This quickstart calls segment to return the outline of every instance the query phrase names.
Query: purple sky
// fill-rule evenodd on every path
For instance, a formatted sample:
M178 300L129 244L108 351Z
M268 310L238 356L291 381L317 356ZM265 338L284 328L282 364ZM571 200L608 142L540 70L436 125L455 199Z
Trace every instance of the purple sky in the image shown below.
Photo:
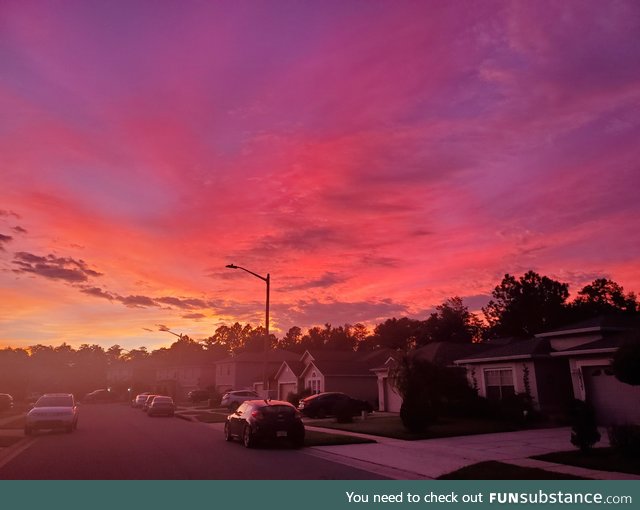
M506 272L519 275L531 269L569 283L574 292L597 277L612 277L628 291L640 291L640 4L635 1L518 2L354 1L316 2L284 1L256 2L7 1L0 3L0 302L0 345L87 343L155 346L173 341L170 335L144 331L160 323L198 338L210 335L218 325L238 320L259 324L263 319L264 284L243 272L224 269L231 262L272 277L273 329L362 322L371 325L393 316L423 317L446 298L459 294L476 311Z

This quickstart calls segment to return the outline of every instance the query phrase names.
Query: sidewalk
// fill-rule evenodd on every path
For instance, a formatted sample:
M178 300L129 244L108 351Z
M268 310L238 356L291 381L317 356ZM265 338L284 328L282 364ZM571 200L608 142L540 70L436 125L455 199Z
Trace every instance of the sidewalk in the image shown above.
M569 441L570 427L529 430L513 432L412 441L406 441L362 434L352 434L376 440L375 444L364 444L318 447L309 448L313 453L326 459L351 465L365 469L369 466L377 473L382 473L387 468L386 476L398 479L435 479L442 475L475 463L492 460L525 467L533 467L587 478L605 480L640 480L640 476L631 474L600 471L530 459L531 456L571 449ZM306 427L310 430L328 431L319 427ZM608 441L604 440L595 446L608 446ZM331 429L332 433L343 432Z

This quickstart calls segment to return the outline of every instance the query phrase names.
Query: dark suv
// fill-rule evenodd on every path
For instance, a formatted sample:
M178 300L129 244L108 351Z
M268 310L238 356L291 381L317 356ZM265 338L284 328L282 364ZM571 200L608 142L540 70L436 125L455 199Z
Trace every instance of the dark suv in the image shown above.
M368 413L373 411L372 406L366 401L353 398L343 393L337 392L324 392L304 398L299 403L298 410L306 416L313 418L323 418L327 416L333 416L339 413L345 412L352 415L357 415L364 411Z
M252 400L243 402L234 413L228 416L224 426L225 440L230 441L235 438L240 439L246 448L252 448L262 441L278 439L287 439L296 449L304 446L305 429L300 414L293 405L287 402L274 400Z

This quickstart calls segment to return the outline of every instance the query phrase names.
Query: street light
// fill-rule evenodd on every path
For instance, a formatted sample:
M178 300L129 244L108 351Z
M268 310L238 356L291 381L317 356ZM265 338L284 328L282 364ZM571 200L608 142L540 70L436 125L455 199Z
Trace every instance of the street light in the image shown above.
M167 332L173 335L179 337L182 341L183 335L181 334L179 334L172 331L166 326L161 324L158 324L158 330L163 332Z
M225 267L232 269L240 269L258 278L266 283L266 298L265 321L265 330L266 332L264 342L263 373L263 390L266 391L266 396L269 397L269 384L267 371L268 363L269 335L269 315L270 293L270 274L267 273L266 278L260 275L243 267L232 264L229 264Z

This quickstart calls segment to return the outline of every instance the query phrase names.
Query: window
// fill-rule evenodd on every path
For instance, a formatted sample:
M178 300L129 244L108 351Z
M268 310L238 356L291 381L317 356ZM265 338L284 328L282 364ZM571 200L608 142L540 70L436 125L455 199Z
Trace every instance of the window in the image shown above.
M313 371L310 378L308 382L308 387L310 391L314 394L320 393L320 379L318 375L317 375L315 371Z
M515 394L513 370L509 368L510 369L493 369L485 370L486 397L491 400L500 400Z

